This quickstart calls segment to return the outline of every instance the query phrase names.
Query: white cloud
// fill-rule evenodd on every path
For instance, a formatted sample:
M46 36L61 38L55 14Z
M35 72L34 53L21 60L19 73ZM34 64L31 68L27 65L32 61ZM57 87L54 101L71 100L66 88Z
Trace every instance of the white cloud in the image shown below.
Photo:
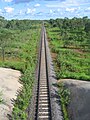
M76 8L66 8L66 11L69 12L74 12L78 9Z
M88 0L87 2L84 0L81 1L77 0L66 0L62 2L60 3L61 2L57 2L54 4L52 3L44 5L49 8L66 8L69 7L67 8L72 7L76 7L89 5L90 3ZM84 2L83 3L83 1L84 1Z
M50 13L49 11L50 15L55 15L60 13L60 10L59 9L55 10L50 9Z
M2 9L0 9L0 14L2 14Z
M73 6L79 6L79 2L76 1L78 0L66 0L62 2L60 2L62 3L58 2L54 4L50 3L52 4L46 4L46 7L51 8L63 8Z
M53 12L53 10L50 10L50 14L54 13Z
M28 3L25 5L30 6L30 4Z
M59 5L47 4L46 7L51 8L56 8L61 6Z
M79 14L77 14L77 17L81 18L82 16Z
M36 16L42 16L43 14L43 12L39 12L34 15Z
M37 3L36 5L35 3L35 7L39 7L41 5Z
M58 12L60 12L60 9L57 9Z
M5 7L4 10L8 13L12 13L14 10L14 8L10 7Z
M21 9L19 12L20 16L23 12Z
M90 7L89 7L84 10L86 11L90 11Z
M88 7L84 9L85 14L86 13L90 13L90 7Z
M0 9L0 12L2 12L2 9Z
M34 7L33 9L27 8L27 12L25 13L29 14L33 14L36 10Z
M6 2L12 2L14 0L3 0Z

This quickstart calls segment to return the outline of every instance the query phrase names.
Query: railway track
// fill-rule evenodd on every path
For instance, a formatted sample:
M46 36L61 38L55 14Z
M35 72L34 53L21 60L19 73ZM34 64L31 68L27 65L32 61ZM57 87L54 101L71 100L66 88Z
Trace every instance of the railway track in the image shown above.
M48 46L48 44L46 32L44 25L42 27L41 34L41 38L39 46L39 50L38 61L36 69L36 76L35 85L34 83L32 98L29 105L27 109L28 116L27 120L63 120L63 115L60 103L60 99L58 95L57 81L53 66L53 62L51 57L50 50Z
M43 25L42 29L41 38L40 53L39 64L38 79L37 91L36 102L36 107L35 116L35 120L52 120L51 113L51 108L50 99L49 84L48 72L47 57L46 41L45 36L45 29Z

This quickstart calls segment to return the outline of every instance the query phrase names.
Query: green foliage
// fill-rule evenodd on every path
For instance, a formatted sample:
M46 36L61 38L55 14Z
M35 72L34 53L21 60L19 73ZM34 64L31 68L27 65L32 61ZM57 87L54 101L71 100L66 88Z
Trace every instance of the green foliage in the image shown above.
M59 89L59 94L62 108L64 117L64 120L69 120L67 109L68 104L69 106L70 100L70 93L69 89L65 88L65 85L64 84L60 82L58 85Z
M57 79L71 79L69 78L73 79L88 80L89 82L90 78L90 52L89 54L90 48L90 34L89 30L88 33L84 30L86 29L85 26L86 22L89 22L84 18L85 19L79 19L75 18L71 19L70 20L65 18L65 20L61 19L52 20L50 23L50 21L47 23L51 24L51 28L50 26L47 28L48 38L50 42L49 43L52 53L56 54L56 55L53 61L54 61L54 65L56 73ZM69 120L68 114L67 107L70 101L70 91L66 88L65 88L64 84L59 83L59 93L62 109L64 117L64 120ZM57 27L52 25L54 24L53 23L57 24ZM85 21L85 23L82 24L82 21Z
M89 19L86 17L82 18L76 18L70 19L66 18L62 19L58 19L54 20L52 19L48 21L47 20L48 28L46 24L48 36L49 41L49 45L51 49L51 52L55 54L53 61L54 61L54 65L56 73L57 79L71 79L69 78L75 79L86 80L90 81L90 44L90 34L89 27L90 19ZM59 93L62 109L64 116L64 120L69 120L68 114L67 107L70 101L70 92L66 87L65 85L60 82L58 85L59 87Z
M12 120L26 120L26 116L27 117L24 111L20 110L18 107L14 107L12 114Z
M18 92L18 95L17 100L14 101L14 106L11 118L13 120L26 120L27 118L27 114L26 110L30 102L32 95L32 90L35 79L35 71L37 60L37 52L40 36L41 26L41 22L39 21L21 20L23 21L15 20L10 20L12 21L7 21L8 25L7 28L4 28L0 29L0 62L0 66L5 67L7 67L19 70L22 72L22 75L19 82L23 84L23 88ZM2 55L2 46L4 50L4 60L3 62ZM15 24L18 23L18 25Z
M30 44L22 45L23 54L20 55L22 59L23 60L25 61L24 66L26 68L22 69L25 70L23 75L21 79L21 81L23 84L23 89L21 93L19 94L18 98L15 103L15 109L13 111L13 119L17 120L16 119L16 117L16 116L20 117L18 118L17 119L21 119L22 120L26 119L27 114L24 112L22 111L25 111L28 105L29 105L30 99L32 95L32 89L35 78L33 77L35 77L34 74L37 60L36 62L36 54L37 42L39 41L36 41L40 38L32 38L32 40L30 40ZM34 31L33 34L34 35L36 36L32 36L33 37L37 36L34 34ZM39 33L41 31L38 31L38 35Z
M59 49L58 55L57 56L57 60L56 58L55 63L57 63L58 69L55 71L57 71L56 75L57 74L58 79L63 78L71 78L85 80L90 80L89 71L90 66L89 68L90 61L89 63L90 56L89 58L88 53L87 54L83 54L83 55L79 53L77 53L71 49Z
M66 18L64 19L59 19L53 20L52 18L49 22L48 20L47 23L49 27L48 28L46 24L48 36L49 41L49 45L51 49L51 52L55 54L53 61L54 61L54 65L56 73L57 79L70 79L86 80L90 81L90 44L90 34L89 27L90 19L89 19L86 17L82 18L76 18L70 19ZM69 120L67 109L67 107L70 101L70 91L60 82L58 86L59 86L59 93L62 109L64 117L64 120Z
M86 32L90 32L90 21L86 23L85 26L85 30Z
M84 17L83 19L79 18L67 19L69 18L61 19L52 20L51 21L47 22L51 24L51 27L47 28L48 38L50 41L50 45L52 52L56 54L56 59L54 59L56 74L58 79L63 78L69 78L85 80L90 80L89 69L90 71L90 65L89 67L90 61L90 52L89 54L90 48L90 35L88 30L88 33L85 31L86 23L89 23L90 21L88 18ZM58 27L52 27L52 25L54 22L56 23Z
M37 21L40 25L41 21L39 20L27 20L29 19L21 20L5 20L5 18L1 16L0 17L0 28L5 28L15 30L15 29L18 30L18 29L22 31L22 30L33 29L37 28L37 24L38 26Z
M89 47L90 47L89 45L90 41L90 36L89 31L90 33L90 26L89 28L90 24L90 19L87 18L89 17L82 17L84 18L79 18L67 19L69 18L59 19L54 20L52 19L47 22L50 23L50 24L52 28L52 31L54 32L53 30L56 29L60 28L59 29L59 32L58 33L60 34L60 38L63 42L63 44L64 42L63 47L69 47L71 46L76 48L78 48L76 47L81 48L82 46L83 50L90 49ZM55 26L53 25L56 24Z

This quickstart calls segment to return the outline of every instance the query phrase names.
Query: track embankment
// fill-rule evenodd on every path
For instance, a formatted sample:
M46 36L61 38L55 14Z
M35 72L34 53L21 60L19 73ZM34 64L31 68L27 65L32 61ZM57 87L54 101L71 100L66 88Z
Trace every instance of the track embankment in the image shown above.
M43 26L42 25L41 35L40 46L39 50L38 61L36 73L36 79L33 91L32 101L31 99L30 105L28 109L28 120L63 120L63 117L60 104L60 98L58 97L58 93L57 82L53 66L53 64L49 48L47 39L45 27Z
M20 71L15 70L8 68L0 68L0 99L1 97L3 101L0 103L0 120L9 120L8 115L8 114L11 115L13 107L14 107L13 103L13 99L14 101L17 97L17 91L21 90L22 86L23 85L19 83L19 79L21 76L21 75Z
M63 79L58 82L63 82L66 88L68 88L70 92L70 102L68 107L68 111L70 120L90 120L90 83L89 81L85 81L72 79Z

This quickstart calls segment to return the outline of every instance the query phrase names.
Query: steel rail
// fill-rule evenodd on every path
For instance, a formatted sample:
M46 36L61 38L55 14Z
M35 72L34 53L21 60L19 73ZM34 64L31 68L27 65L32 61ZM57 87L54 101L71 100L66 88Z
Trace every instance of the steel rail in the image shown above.
M51 111L50 95L49 81L48 72L48 68L47 55L46 42L45 33L45 29L43 24L42 29L41 35L40 52L39 50L40 54L39 63L38 78L37 91L36 105L36 109L35 120L52 120Z

